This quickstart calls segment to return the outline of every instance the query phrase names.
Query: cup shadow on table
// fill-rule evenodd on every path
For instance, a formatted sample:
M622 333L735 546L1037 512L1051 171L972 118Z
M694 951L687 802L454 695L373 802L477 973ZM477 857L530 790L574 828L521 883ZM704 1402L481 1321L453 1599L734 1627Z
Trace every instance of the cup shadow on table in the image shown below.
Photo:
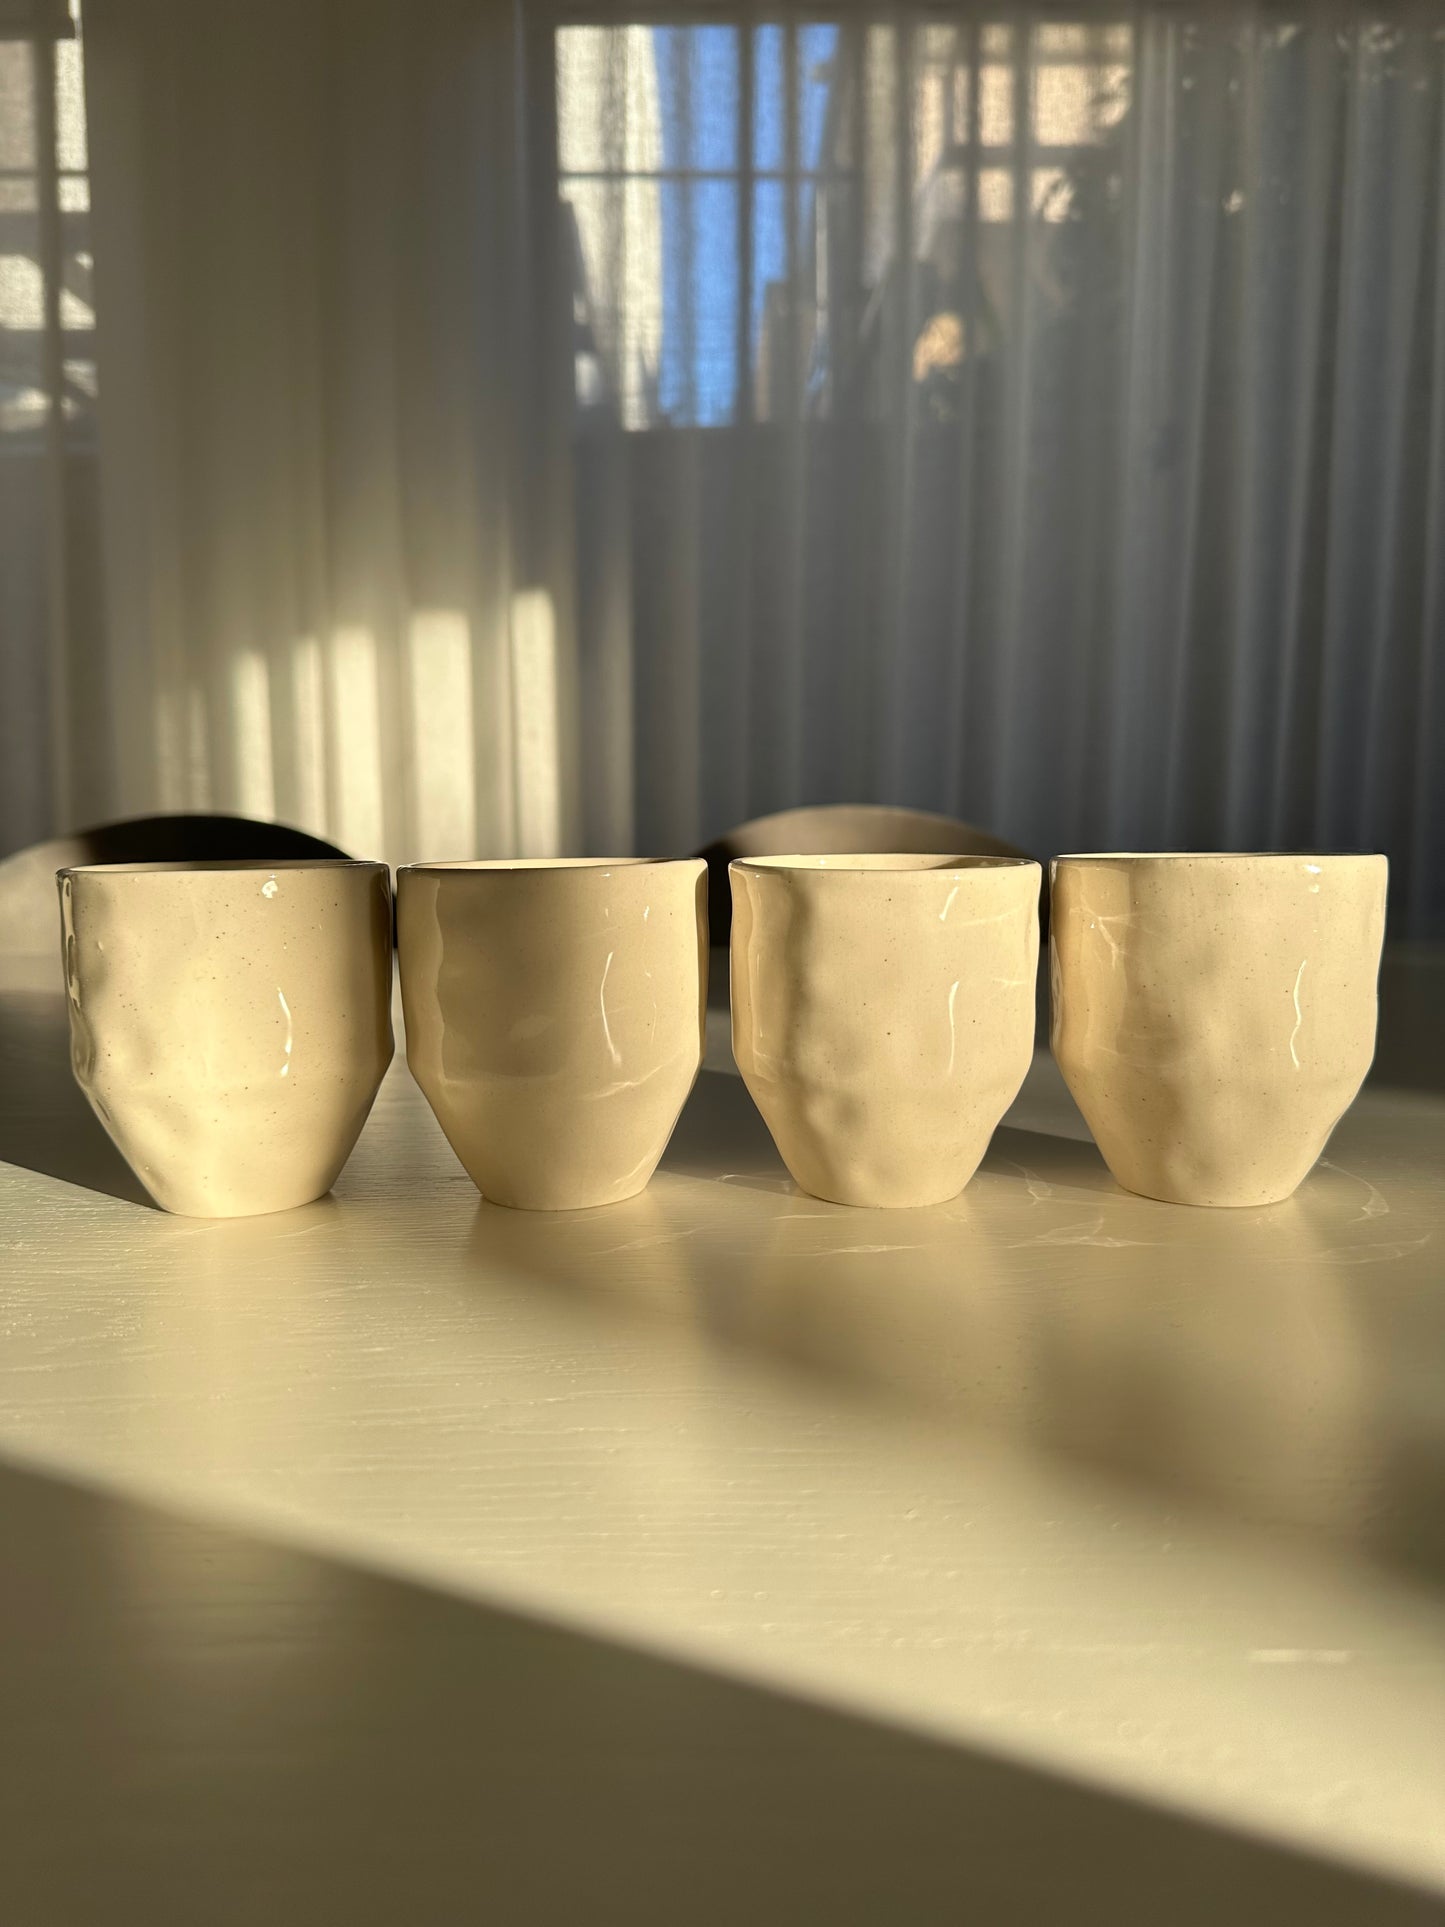
M68 1007L64 994L39 990L9 991L0 996L0 1161L112 1196L126 1202L159 1210L103 1129L71 1072Z
M1390 1880L965 1744L939 1742L597 1636L0 1464L0 1508L17 1578L0 1597L0 1909L8 1920L172 1923L203 1918L289 1922L496 1919L553 1927L586 1919L710 1927L746 1920L870 1927L879 1922L1158 1922L1197 1927L1228 1919L1390 1927L1439 1918L1434 1897Z
M860 1212L806 1198L792 1183L740 1077L705 1071L650 1188L626 1206L546 1219L481 1205L470 1245L476 1258L504 1258L538 1283L620 1312L680 1324L715 1345L915 1416L990 1433L1160 1494L1271 1524L1346 1537L1417 1576L1445 1586L1445 1413L1420 1388L1420 1367L1439 1331L1376 1312L1376 1285L1389 1286L1395 1220L1357 1228L1369 1188L1330 1165L1295 1198L1262 1213L1193 1211L1130 1198L1116 1186L1091 1141L1002 1126L974 1184L950 1205L922 1213ZM0 997L0 1160L155 1210L72 1079L64 994L12 990Z
M1354 1546L1435 1586L1445 1585L1445 1421L1432 1400L1395 1393L1412 1371L1410 1327L1373 1313L1374 1282L1401 1246L1362 1217L1360 1183L1330 1166L1296 1198L1262 1211L1192 1210L1131 1197L1116 1185L1092 1142L1003 1126L972 1185L948 1205L920 1211L860 1211L809 1198L792 1184L740 1079L707 1072L651 1187L623 1206L541 1219L480 1204L469 1249L479 1264L502 1263L548 1290L622 1315L664 1321L706 1344L959 1433L979 1432L1208 1513Z

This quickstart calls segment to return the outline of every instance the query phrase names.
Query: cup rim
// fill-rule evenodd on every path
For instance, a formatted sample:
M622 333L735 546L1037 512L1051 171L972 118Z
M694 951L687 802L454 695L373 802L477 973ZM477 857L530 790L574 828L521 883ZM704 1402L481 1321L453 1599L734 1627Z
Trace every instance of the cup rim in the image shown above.
M1383 852L1353 851L1223 851L1128 851L1062 852L1051 859L1051 864L1108 862L1136 864L1155 863L1169 864L1210 863L1231 864L1243 862L1258 863L1304 864L1382 862L1388 861Z
M623 869L690 868L699 872L707 868L703 858L667 858L640 856L604 857L566 857L463 859L425 861L399 866L397 876L435 874L491 876L507 874L530 875L606 872Z
M268 875L294 871L367 870L389 873L389 865L379 860L342 858L296 858L271 861L244 859L172 860L130 863L81 864L59 867L56 877L69 879L112 876L240 874Z
M1038 859L985 853L875 852L844 852L840 853L783 853L735 858L729 862L729 872L738 870L771 871L793 875L832 875L935 876L991 870L1041 870Z

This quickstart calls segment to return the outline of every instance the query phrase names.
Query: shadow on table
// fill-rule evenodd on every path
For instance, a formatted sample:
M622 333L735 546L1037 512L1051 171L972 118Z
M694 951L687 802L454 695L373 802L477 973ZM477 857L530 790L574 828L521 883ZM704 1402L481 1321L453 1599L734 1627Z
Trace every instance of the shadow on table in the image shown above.
M71 1074L68 1007L64 994L44 990L7 988L0 996L0 1160L152 1209L157 1208L108 1137Z
M491 1920L563 1927L585 1920L672 1927L759 1921L792 1927L979 1922L1211 1927L1223 1920L1379 1927L1440 1920L1435 1897L963 1745L940 1744L593 1637L13 1469L0 1468L0 1504L12 1576L0 1604L0 1910L6 1920L170 1925L204 1919L285 1923Z
M469 1248L481 1266L503 1265L560 1294L682 1327L703 1340L937 1425L980 1428L1010 1443L1222 1516L1346 1542L1437 1586L1445 1582L1445 1421L1428 1366L1445 1340L1445 1316L1408 1267L1431 1248L1421 1206L1389 1212L1373 1186L1330 1162L1292 1200L1257 1211L1193 1210L1132 1197L1116 1185L1091 1141L1004 1126L969 1189L944 1207L900 1212L847 1209L807 1197L792 1184L740 1079L705 1073L652 1186L638 1198L606 1211L537 1219L480 1205Z

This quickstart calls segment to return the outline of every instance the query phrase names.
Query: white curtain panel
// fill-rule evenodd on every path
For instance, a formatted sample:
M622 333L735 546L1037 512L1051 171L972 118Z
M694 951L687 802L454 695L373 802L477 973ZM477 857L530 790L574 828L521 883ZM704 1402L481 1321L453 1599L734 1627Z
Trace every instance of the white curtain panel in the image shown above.
M213 806L278 816L388 858L569 849L682 852L748 815L801 802L879 800L953 812L1032 848L1382 847L1394 860L1398 930L1445 934L1445 48L1434 12L1234 6L741 14L518 13L487 0L88 0L85 37L94 214L104 624L70 631L51 744L65 748L88 812Z
M559 838L555 792L541 822L518 764L540 758L558 787L557 731L517 717L516 648L554 649L547 610L531 615L532 559L521 528L528 478L513 433L544 439L543 409L519 374L534 326L517 163L521 111L510 15L487 6L282 0L199 8L184 0L100 0L86 12L86 45L101 342L100 438L116 803L125 808L226 808L294 822L361 854L403 858L537 847Z

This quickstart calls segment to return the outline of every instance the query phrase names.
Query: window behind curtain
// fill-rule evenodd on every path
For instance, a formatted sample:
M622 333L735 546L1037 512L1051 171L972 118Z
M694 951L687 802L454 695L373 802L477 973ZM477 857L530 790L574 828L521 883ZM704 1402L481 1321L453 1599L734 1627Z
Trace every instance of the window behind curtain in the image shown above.
M1396 859L1396 912L1442 927L1439 651L1445 644L1445 37L1428 16L1385 17L1366 6L1287 13L1212 2L1039 19L1011 6L949 9L559 26L555 40L558 190L571 247L581 656L630 688L636 838L652 843L798 802L877 799L958 814L1028 847L1378 847Z
M888 406L898 398L886 368L888 303L897 296L910 313L912 376L933 412L949 412L963 362L997 347L1014 303L1010 230L1023 212L1039 229L1032 272L1044 299L1061 315L1068 310L1070 262L1084 229L1089 244L1106 247L1117 209L1135 43L1128 23L924 23L905 32L852 20L560 28L556 40L560 183L574 249L577 405L619 418L625 426L714 425L799 411L814 418Z
M59 8L10 3L0 11L0 815L6 847L21 845L71 813L74 782L62 729L47 728L47 716L63 714L72 637L98 624L98 537L94 486L96 373L86 138L80 42Z
M594 20L503 9L389 0L350 13L336 0L262 0L212 14L169 0L99 9L91 39L92 132L107 175L98 211L110 580L102 635L91 445L90 295L76 47L29 22L4 48L0 306L0 809L10 842L125 807L274 807L362 847L425 856L442 826L494 853L526 840L520 798L539 793L538 836L595 851L684 849L761 810L827 800L909 803L967 817L1027 847L1379 847L1392 855L1397 928L1445 932L1445 542L1445 39L1433 18L1351 3L1289 15L1227 0L1044 19L1007 7Z

